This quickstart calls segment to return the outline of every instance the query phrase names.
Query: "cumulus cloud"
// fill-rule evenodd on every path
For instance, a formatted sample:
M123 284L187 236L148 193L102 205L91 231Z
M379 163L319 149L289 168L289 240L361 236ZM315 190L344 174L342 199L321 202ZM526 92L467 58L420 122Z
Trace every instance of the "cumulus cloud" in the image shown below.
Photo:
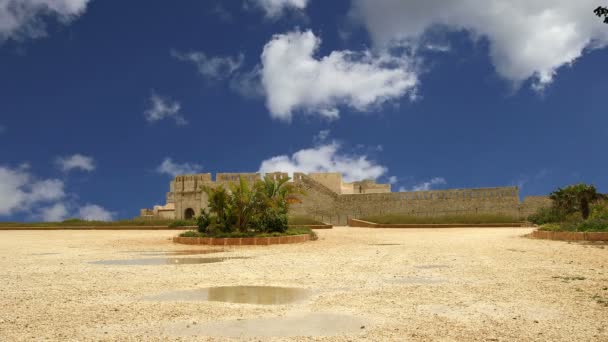
M179 102L170 99L159 95L153 92L149 99L149 107L144 113L145 118L148 122L153 123L165 119L171 119L175 120L176 124L181 125L187 124L187 122L180 112L181 106Z
M298 151L291 156L285 155L276 156L263 161L260 166L259 173L280 172L287 172L292 175L294 171L307 173L314 172L341 172L345 181L349 182L367 179L375 179L381 176L387 172L387 168L372 161L365 155L349 155L340 151L340 144L335 142Z
M235 57L210 57L202 52L192 52L184 53L172 50L171 55L180 61L184 61L192 63L196 66L199 73L203 76L213 79L219 80L228 78L241 67L244 61L244 55L240 54Z
M50 206L45 207L40 210L40 217L43 221L48 222L57 222L65 220L69 215L69 211L64 203L56 203Z
M11 215L18 212L29 212L37 205L62 199L65 195L63 181L56 179L36 179L29 171L27 167L12 168L8 167L0 166L0 216Z
M278 17L288 10L301 10L305 9L309 1L310 0L248 0L252 3L263 10L268 18L274 18Z
M174 177L178 175L189 174L195 174L200 172L203 168L200 164L184 163L176 163L170 158L165 158L162 163L158 166L156 170L158 173L170 175L170 176Z
M75 154L70 156L57 158L56 162L59 167L62 171L67 172L71 170L79 170L91 172L96 168L94 160L92 157L87 156L79 154Z
M351 15L363 23L377 46L383 48L399 45L415 46L423 43L423 38L429 29L439 27L449 31L468 31L474 39L482 37L488 40L490 57L498 74L517 85L527 80L532 80L532 86L538 90L551 83L558 69L563 66L572 64L588 49L604 47L608 44L608 31L601 21L593 20L591 10L597 6L597 1L591 0L465 0L453 1L431 0L426 1L404 0L353 0Z
M48 17L52 17L63 23L67 23L81 15L85 12L89 0L0 0L0 44L3 40L12 39L19 40L27 38L36 38L46 36L46 28L43 18Z
M429 180L415 185L412 189L412 191L426 191L430 190L436 186L438 185L442 185L447 184L447 182L444 178L440 177L436 177Z
M98 205L92 204L87 204L87 205L80 207L78 213L79 218L90 221L112 221L115 215L115 213L109 211L102 207Z
M376 55L369 51L358 53L350 51L334 51L325 57L316 58L315 55L322 41L310 31L302 32L297 31L276 35L265 46L261 57L262 61L261 80L266 96L267 107L273 117L289 121L296 110L317 114L333 120L339 116L339 106L347 106L358 111L366 111L371 107L401 97L409 92L413 93L418 82L417 77L407 58L396 58L386 54Z

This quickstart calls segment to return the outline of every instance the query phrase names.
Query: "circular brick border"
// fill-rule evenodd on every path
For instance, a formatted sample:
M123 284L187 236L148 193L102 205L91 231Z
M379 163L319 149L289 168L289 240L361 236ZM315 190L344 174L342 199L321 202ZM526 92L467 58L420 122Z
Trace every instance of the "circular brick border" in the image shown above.
M262 237L240 238L214 238L180 237L173 237L173 242L175 243L191 245L212 245L231 246L254 245L266 245L285 244L302 243L310 240L310 234L305 234L303 235L299 235L275 237Z
M565 241L608 241L608 232L561 232L536 230L527 236L536 239L558 240Z

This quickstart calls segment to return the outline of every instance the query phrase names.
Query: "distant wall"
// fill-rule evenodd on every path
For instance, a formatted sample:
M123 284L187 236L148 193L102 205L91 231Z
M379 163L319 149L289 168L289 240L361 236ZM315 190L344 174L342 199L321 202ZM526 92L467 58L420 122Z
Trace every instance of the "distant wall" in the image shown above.
M527 196L521 204L517 187L506 187L440 190L409 192L390 192L390 184L377 184L373 181L363 181L343 184L340 173L315 173L307 175L295 172L292 180L305 191L306 195L297 195L290 208L292 214L311 216L320 221L336 225L345 225L348 218L361 218L366 216L386 214L399 214L415 216L434 216L480 214L494 214L507 215L519 219L524 219L541 207L551 206L551 202L546 196ZM167 203L175 203L175 218L182 219L186 210L190 208L197 214L208 205L207 195L201 190L202 186L228 185L239 181L241 176L251 183L262 178L259 173L218 173L214 182L210 174L176 176L169 186L172 191L167 194ZM275 179L286 176L286 173L272 173L265 175Z
M520 206L520 210L522 217L526 218L537 211L539 209L545 207L549 207L552 205L552 201L549 197L545 196L526 196Z

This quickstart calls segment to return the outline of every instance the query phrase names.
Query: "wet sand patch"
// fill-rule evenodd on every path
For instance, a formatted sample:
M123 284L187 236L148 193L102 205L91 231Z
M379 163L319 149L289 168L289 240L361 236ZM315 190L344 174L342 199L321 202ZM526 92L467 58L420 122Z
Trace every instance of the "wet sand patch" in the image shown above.
M224 286L220 287L212 287L200 289L168 292L153 296L144 297L145 300L156 301L208 301L247 304L272 305L278 305L292 303L306 298L311 294L309 290L297 288L266 286Z

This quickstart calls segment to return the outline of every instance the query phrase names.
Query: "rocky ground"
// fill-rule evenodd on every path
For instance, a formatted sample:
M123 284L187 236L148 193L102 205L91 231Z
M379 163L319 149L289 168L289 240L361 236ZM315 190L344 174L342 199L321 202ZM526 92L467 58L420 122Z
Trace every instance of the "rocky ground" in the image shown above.
M522 238L532 229L517 228L487 229L372 229L339 228L318 231L320 240L303 244L230 248L222 253L166 256L172 258L227 258L218 263L186 264L145 262L141 265L91 263L106 260L164 258L163 252L209 248L173 244L170 239L176 231L0 231L0 341L43 340L298 340L349 341L353 340L462 341L608 341L608 245L571 243ZM161 300L166 293L232 285L261 285L302 288L307 295L292 303L275 305L240 304L211 301Z

